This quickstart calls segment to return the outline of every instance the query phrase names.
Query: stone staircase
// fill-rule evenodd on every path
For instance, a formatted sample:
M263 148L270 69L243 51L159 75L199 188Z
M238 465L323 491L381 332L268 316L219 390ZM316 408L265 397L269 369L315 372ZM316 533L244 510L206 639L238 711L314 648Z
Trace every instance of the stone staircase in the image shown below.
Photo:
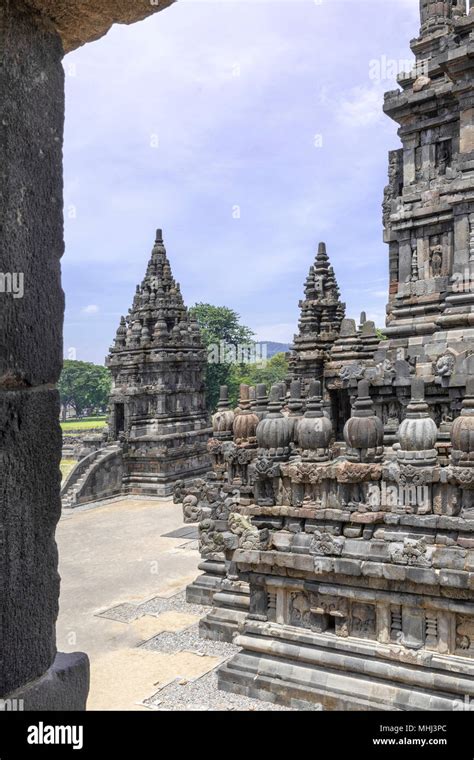
M71 509L84 504L120 494L121 488L121 456L122 452L120 444L114 443L93 452L78 462L66 478L62 486L61 493L62 505L64 509Z

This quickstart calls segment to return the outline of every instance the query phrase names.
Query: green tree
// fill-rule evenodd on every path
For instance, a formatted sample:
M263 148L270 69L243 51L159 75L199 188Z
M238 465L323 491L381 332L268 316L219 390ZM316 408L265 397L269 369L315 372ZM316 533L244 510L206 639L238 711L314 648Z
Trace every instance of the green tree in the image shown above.
M215 410L218 401L220 385L230 385L231 400L235 400L236 390L236 384L233 378L233 372L236 366L240 366L239 358L241 347L254 343L254 334L251 329L241 324L239 314L230 308L203 303L199 303L189 309L191 315L196 319L200 327L203 341L208 351L208 359L206 379L207 406L210 411Z
M58 387L64 415L69 405L75 410L76 416L80 416L85 408L89 408L96 411L104 408L107 403L111 388L111 378L109 370L105 367L86 362L69 360L65 360Z
M243 383L254 386L260 383L266 384L269 391L273 384L283 381L287 378L289 370L288 362L285 353L281 352L276 354L264 364L257 363L244 366L242 372L239 367L234 367L233 380L235 384L239 385Z

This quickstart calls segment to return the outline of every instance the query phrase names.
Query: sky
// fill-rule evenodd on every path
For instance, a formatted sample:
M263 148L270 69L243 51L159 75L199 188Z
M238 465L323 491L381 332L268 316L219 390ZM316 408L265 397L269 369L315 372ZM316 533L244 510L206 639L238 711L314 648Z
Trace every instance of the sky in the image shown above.
M362 309L379 326L384 325L388 282L388 247L384 244L381 206L387 177L388 151L400 147L396 124L382 113L384 91L396 89L395 75L413 59L408 43L419 31L418 0L182 0L134 26L114 26L107 36L66 56L65 189L65 253L62 263L66 307L64 357L103 363L121 317L130 308L136 284L142 281L158 227L162 228L168 256L188 306L202 301L235 309L260 340L290 342L296 333L304 282L320 241L325 241L350 318L358 318Z

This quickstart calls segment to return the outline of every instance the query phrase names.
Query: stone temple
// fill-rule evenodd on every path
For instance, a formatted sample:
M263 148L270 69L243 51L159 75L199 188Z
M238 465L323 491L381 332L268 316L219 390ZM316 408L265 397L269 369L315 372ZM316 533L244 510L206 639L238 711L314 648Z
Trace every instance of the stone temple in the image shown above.
M209 448L214 468L189 488L179 484L174 497L183 503L185 521L199 523L202 573L188 589L188 599L212 605L200 626L204 637L235 641L241 651L219 668L219 688L296 706L309 702L327 709L452 710L474 695L474 128L474 12L467 13L465 2L421 0L421 30L411 44L417 62L412 72L399 76L400 89L386 93L384 111L400 125L401 148L389 154L389 181L383 201L383 221L388 252L390 281L385 340L363 314L358 325L346 317L324 243L320 247L306 283L299 330L292 351L288 383L252 389L242 385L240 406L233 413L223 387Z
M126 318L122 317L107 362L113 381L110 403L108 446L99 440L91 452L75 466L63 487L63 506L70 507L120 494L165 497L173 492L175 481L195 477L209 469L207 443L211 431L205 401L205 384L206 352L202 343L198 324L189 314L183 301L179 284L175 282L163 242L162 231L157 229L156 239L144 279L137 287L132 306Z

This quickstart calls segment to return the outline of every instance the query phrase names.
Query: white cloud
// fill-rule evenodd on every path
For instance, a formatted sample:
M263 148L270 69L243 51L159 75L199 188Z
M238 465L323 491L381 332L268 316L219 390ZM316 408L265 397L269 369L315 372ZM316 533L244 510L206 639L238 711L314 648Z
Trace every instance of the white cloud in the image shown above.
M348 96L340 100L338 105L337 118L344 125L348 127L365 127L376 123L386 118L383 113L383 102L386 85L379 84L371 87L363 86L357 86L353 88Z
M94 315L98 313L99 311L99 306L95 304L90 304L88 305L82 309L82 313L86 315Z

